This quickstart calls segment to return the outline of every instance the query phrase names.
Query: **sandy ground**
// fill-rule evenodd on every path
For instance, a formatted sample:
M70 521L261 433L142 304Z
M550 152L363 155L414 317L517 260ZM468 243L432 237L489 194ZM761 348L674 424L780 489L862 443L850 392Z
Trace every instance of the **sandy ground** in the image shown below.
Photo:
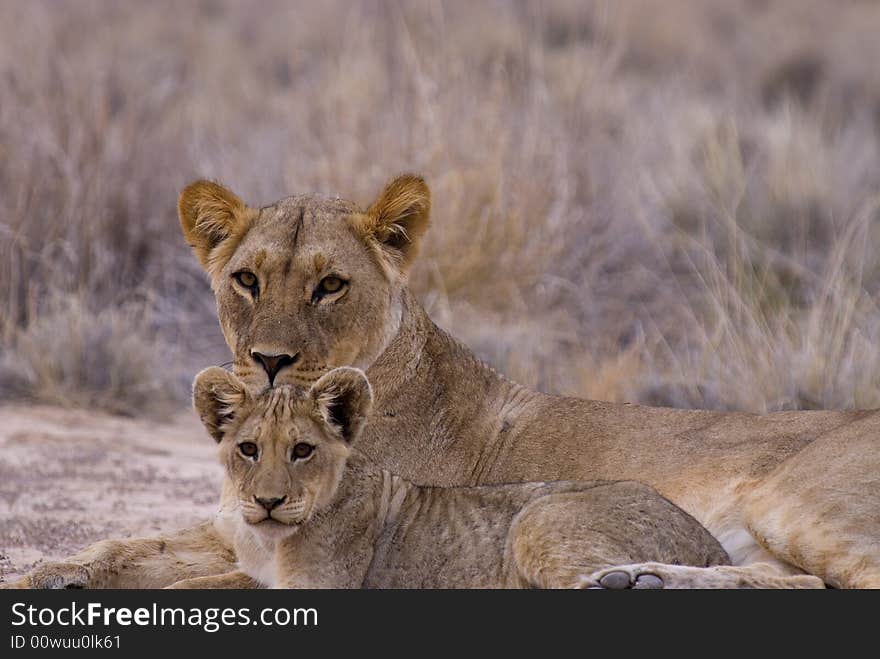
M38 561L64 558L90 543L103 539L147 535L174 530L208 518L216 510L222 470L215 457L215 446L192 412L183 412L166 422L121 418L93 412L46 407L0 405L0 581L8 580L31 569Z

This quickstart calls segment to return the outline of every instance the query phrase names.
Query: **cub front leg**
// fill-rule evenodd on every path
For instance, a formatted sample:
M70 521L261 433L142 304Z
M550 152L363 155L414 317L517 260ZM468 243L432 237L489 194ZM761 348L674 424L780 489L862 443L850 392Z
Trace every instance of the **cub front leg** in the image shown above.
M166 589L260 589L264 587L251 577L245 573L239 570L224 574L184 579L167 586Z
M362 587L364 580L356 564L353 570L349 571L350 566L340 562L321 563L317 561L311 561L306 557L297 557L298 565L294 567L293 565L281 566L278 580L274 587L281 589L357 589Z
M236 570L236 562L233 550L217 533L210 521L176 533L150 538L102 541L93 545L64 561L40 565L19 581L1 586L7 588L59 589L70 588L161 588L184 579L227 573Z

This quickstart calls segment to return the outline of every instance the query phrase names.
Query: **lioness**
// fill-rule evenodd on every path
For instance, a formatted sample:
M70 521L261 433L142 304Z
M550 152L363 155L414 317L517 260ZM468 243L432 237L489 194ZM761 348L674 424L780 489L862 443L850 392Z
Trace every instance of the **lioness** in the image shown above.
M651 486L700 521L721 543L745 578L759 574L755 562L770 563L781 576L807 572L836 587L880 587L880 417L876 411L787 412L763 415L667 409L550 396L532 391L499 375L432 322L406 286L406 276L429 224L430 194L423 179L404 175L391 182L368 208L318 195L294 195L262 208L251 208L225 187L209 181L195 181L181 192L178 209L183 233L212 280L223 333L233 353L235 373L254 390L274 384L308 386L334 366L354 365L367 371L376 401L357 448L395 473L420 484L455 485L540 480L636 480ZM168 585L171 573L179 579L210 573L226 561L229 542L214 525L155 540L89 548L69 563L46 565L30 584ZM672 587L694 568L650 564L620 567L621 580L635 581L640 573L652 573ZM234 493L226 486L221 497L221 510L234 506ZM185 551L185 561L158 554L159 541L166 552ZM118 568L123 551L127 557L124 575Z
M284 384L254 397L237 377L215 366L198 374L194 386L194 405L210 434L218 441L220 460L237 497L237 509L225 517L241 572L179 582L175 588L227 587L249 577L267 587L308 588L518 587L563 588L598 586L616 575L593 575L604 566L631 561L633 556L665 563L706 566L729 563L721 546L698 522L647 487L637 483L569 482L448 487L417 486L381 468L351 446L359 435L373 401L370 386L362 370L341 366L322 376L307 392ZM714 567L719 586L736 584L736 576ZM592 517L596 511L610 516L610 534L596 533L607 520ZM635 587L659 586L657 578L643 575ZM657 528L652 520L661 518L667 523Z

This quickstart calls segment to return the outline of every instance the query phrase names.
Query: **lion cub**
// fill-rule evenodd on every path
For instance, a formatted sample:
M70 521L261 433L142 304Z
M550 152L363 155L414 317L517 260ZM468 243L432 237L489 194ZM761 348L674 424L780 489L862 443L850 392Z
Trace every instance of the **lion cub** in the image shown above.
M420 487L391 474L352 447L373 404L371 388L363 372L353 368L338 368L324 375L306 393L284 385L254 397L233 374L216 367L200 372L194 383L194 405L208 431L219 443L219 454L227 475L227 485L237 494L238 508L219 524L232 537L241 572L198 579L190 587L227 587L251 578L265 586L280 588L483 588L516 587L562 588L600 585L588 576L610 565L647 561L704 566L728 562L725 552L699 523L649 488L633 482L540 482L474 487ZM648 578L642 587L655 585Z

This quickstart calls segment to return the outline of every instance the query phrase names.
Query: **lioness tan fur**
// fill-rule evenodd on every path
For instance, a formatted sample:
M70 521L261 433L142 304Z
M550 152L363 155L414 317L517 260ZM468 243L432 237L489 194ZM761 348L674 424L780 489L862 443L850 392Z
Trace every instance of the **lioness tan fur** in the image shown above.
M255 391L274 383L308 386L334 366L353 365L365 370L374 388L375 405L358 442L358 450L399 475L420 484L455 485L566 479L634 480L649 485L699 520L721 543L744 577L767 574L757 563L772 565L776 576L809 573L836 587L880 587L880 418L877 411L808 411L759 415L667 409L551 396L530 390L499 375L433 323L406 286L406 275L428 225L430 194L422 178L405 175L392 182L369 208L317 195L297 195L257 210L218 184L199 180L182 190L179 207L182 230L211 279L224 335L233 353L235 373ZM631 580L650 572L672 586L686 578L701 583L690 568L650 564L622 566L620 573ZM112 569L115 554L89 550L74 563L92 565L86 583L118 583ZM139 584L165 585L166 570L154 572L158 557L145 549ZM205 553L197 568L217 562L216 545L231 543L216 527L204 537ZM232 507L234 496L224 487L220 509ZM198 576L180 568L178 578Z
M562 588L600 586L594 574L601 568L635 555L666 563L706 566L728 563L728 557L714 538L697 521L640 483L564 482L484 486L437 487L417 486L381 468L351 446L359 434L373 401L369 383L362 371L342 366L321 377L307 393L285 384L254 397L237 377L215 366L198 374L194 386L194 403L209 432L219 441L219 457L237 497L237 508L222 523L227 524L242 573L268 587L308 588L519 587ZM222 588L241 579L235 573L218 576L213 583ZM177 583L176 588L210 586L209 578ZM658 580L645 575L636 587L657 586ZM606 523L612 534L596 532ZM656 519L666 520L660 527L651 523Z

